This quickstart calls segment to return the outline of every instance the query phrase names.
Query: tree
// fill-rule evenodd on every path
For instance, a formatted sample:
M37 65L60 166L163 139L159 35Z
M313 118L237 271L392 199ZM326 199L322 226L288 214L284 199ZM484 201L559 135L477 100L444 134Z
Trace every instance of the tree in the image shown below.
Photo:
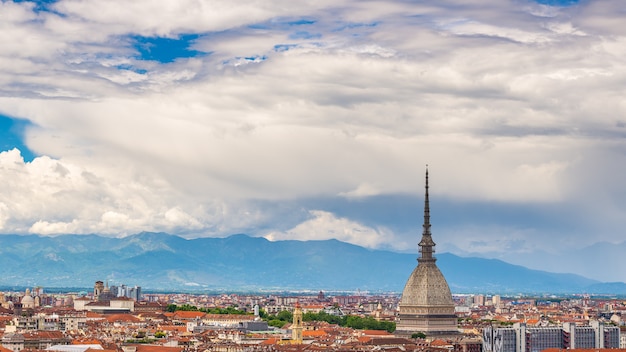
M423 332L416 332L418 333L413 333L411 336L411 338L419 338L423 339L427 337L426 336Z
M378 321L372 317L368 317L364 318L357 316L348 316L344 326L350 327L356 329L382 330L385 330L389 332L394 332L397 325L393 322L383 321Z
M282 320L287 322L291 322L293 319L293 315L290 311L284 310L283 310L276 315L277 319Z
M281 328L286 324L286 322L282 320L277 319L273 319L268 321L268 325L271 326Z
M355 329L364 329L365 325L362 318L361 318L357 316L349 316L346 322L346 326Z
M396 327L395 322L385 321L378 321L371 317L362 318L362 317L350 315L348 316L338 316L321 311L317 313L308 312L303 314L303 321L307 322L314 321L322 321L341 326L345 326L357 329L385 330L391 333L395 331ZM279 322L291 322L293 318L293 314L288 311L282 311L275 315L268 315L262 318L270 324L268 325L278 326Z
M229 306L231 307L223 308L218 308L220 307L212 308L201 308L200 311L211 314L240 314L245 315L243 314L248 314L246 311L237 309L236 306Z
M176 310L185 311L198 311L198 308L195 306L188 304L184 304L179 306L178 307L177 305Z
M268 313L264 310L263 309L259 309L259 317L264 320L268 317Z

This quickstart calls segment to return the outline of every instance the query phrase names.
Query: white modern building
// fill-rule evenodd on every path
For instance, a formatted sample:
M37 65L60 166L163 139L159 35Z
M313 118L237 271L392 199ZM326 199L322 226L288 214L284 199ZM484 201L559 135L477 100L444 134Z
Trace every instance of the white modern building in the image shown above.
M616 326L609 325L593 320L588 326L577 326L571 323L567 323L562 326L530 327L523 323L517 323L510 327L488 327L483 330L483 352L539 352L548 348L571 349L589 349L620 348L620 329Z

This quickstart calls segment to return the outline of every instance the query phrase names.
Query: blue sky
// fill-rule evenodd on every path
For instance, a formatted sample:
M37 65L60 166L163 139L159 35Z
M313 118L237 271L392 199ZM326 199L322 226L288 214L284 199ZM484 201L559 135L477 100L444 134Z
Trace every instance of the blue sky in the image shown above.
M169 63L178 59L195 57L201 53L191 48L193 42L200 36L196 34L189 35L180 35L174 38L150 37L137 36L132 38L134 48L139 54L135 57L141 60L156 61L160 63Z
M623 102L626 44L621 2L613 1L405 1L180 1L62 0L33 2L1 1L0 8L0 175L5 185L0 194L0 233L56 235L66 233L122 236L143 231L164 231L188 237L219 236L242 233L274 239L337 239L371 248L416 252L421 229L424 168L430 164L433 231L438 251L495 258L549 271L574 272L604 280L626 280L621 270L580 263L573 254L601 242L626 247L623 236L626 187L621 176L625 171L626 106Z
M33 160L35 156L28 148L25 144L24 140L26 129L30 124L27 120L16 119L0 115L0 150L7 151L16 148L20 150L22 156L27 163Z

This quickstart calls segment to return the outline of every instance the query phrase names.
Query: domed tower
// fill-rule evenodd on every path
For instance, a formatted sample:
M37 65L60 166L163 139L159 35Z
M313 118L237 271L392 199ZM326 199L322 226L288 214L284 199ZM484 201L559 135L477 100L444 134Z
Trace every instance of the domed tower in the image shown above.
M411 274L406 283L399 305L399 312L397 320L396 333L406 335L421 332L427 335L449 335L458 333L457 322L454 304L449 287L443 275L436 264L436 259L433 255L435 244L432 238L430 220L428 174L428 169L426 170L424 219L422 239L419 243L420 253L417 266Z
M21 300L22 308L25 309L34 309L35 307L35 301L31 294L31 292L29 288L27 288L24 295Z

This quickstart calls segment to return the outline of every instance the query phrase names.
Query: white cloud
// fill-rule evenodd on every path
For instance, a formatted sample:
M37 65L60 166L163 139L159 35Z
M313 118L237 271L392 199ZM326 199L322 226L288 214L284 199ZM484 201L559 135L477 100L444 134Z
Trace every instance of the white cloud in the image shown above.
M370 184L366 183L361 183L363 184L359 184L357 188L351 191L338 193L340 195L349 198L354 198L372 196L380 194L380 191L374 186Z
M55 10L81 20L88 24L97 25L100 29L112 28L108 31L130 32L146 35L172 36L177 33L218 31L253 24L271 19L278 16L286 16L303 11L310 11L315 9L312 2L301 2L283 1L263 2L247 0L235 2L222 0L218 1L205 2L194 0L172 1L135 1L131 3L117 0L111 1L100 0L96 1L70 0L63 0L54 5ZM315 6L327 6L328 1L315 2Z
M83 233L99 233L115 235L158 229L168 230L184 228L186 230L205 230L203 226L182 208L184 204L172 206L180 202L173 197L171 187L154 176L148 178L143 175L133 176L133 169L110 167L98 170L87 170L70 163L45 157L39 157L26 164L21 157L18 150L14 150L0 153L0 177L10 191L3 193L4 202L0 208L3 232L26 232L44 234Z
M9 211L9 209L7 205L1 202L0 203L0 230L3 230L5 227L5 225L10 216Z
M130 220L128 215L120 213L113 211L107 211L101 215L101 219L107 228L115 228L123 230L124 228L128 227Z
M50 235L57 234L80 233L82 229L79 225L78 221L75 220L71 222L55 222L41 221L41 220L36 222L30 227L29 232L35 234Z
M202 229L203 225L196 219L184 211L177 207L169 209L164 215L169 224L170 229L174 229L193 230Z
M187 236L222 235L242 231L284 234L326 238L332 229L347 228L354 232L335 231L336 236L372 246L389 244L382 237L387 224L363 226L349 217L334 217L333 211L299 205L312 198L332 198L356 202L391 194L421 193L424 164L430 164L435 195L453 200L527 205L560 204L571 206L573 219L592 212L605 234L622 227L624 185L613 171L623 158L626 112L622 89L626 81L626 37L618 1L583 2L571 7L552 7L525 1L428 1L417 4L398 1L249 1L245 2L151 1L134 2L61 0L51 5L56 12L34 11L31 2L0 2L0 113L31 120L25 143L42 157L25 164L16 150L0 153L0 177L5 183L0 195L0 225L3 233L106 233L115 235L147 230L182 232ZM174 38L181 34L199 34L191 48L207 54L165 64L138 59L130 37L159 35ZM306 224L325 225L323 232L296 225L311 210L319 211ZM297 208L290 213L275 205L287 201ZM603 207L591 207L592 199Z
M471 21L459 21L461 22L450 24L444 24L444 26L454 34L465 36L466 35L481 35L513 40L518 42L527 44L534 43L546 43L552 39L542 33L536 33L519 30L520 29L498 27L482 23Z
M272 232L263 236L270 241L285 240L314 240L335 239L349 243L369 248L376 248L393 246L394 240L393 234L383 228L374 229L344 218L338 218L329 212L317 210L310 211L311 219L301 223L289 230L284 232Z

